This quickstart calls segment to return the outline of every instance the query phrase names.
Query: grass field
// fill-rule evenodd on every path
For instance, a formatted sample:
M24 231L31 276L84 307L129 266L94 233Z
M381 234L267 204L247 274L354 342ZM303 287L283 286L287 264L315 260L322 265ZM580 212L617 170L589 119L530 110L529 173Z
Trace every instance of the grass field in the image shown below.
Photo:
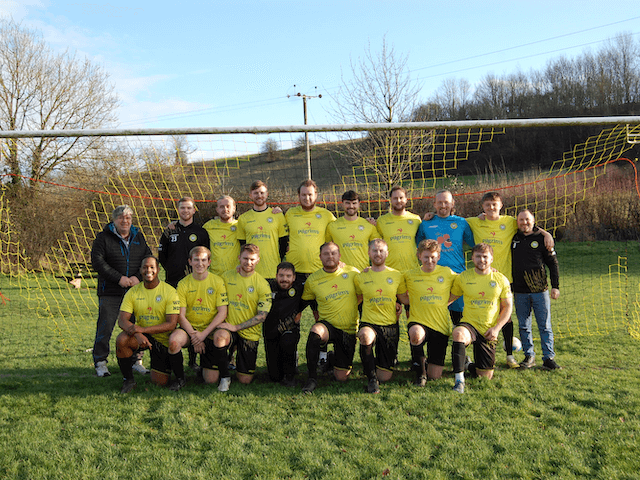
M33 312L20 303L17 293L2 283L2 292L13 300L0 308L2 345L0 359L0 478L343 478L551 478L639 478L640 343L630 337L622 323L607 324L606 319L593 319L593 325L609 325L578 336L562 335L556 343L557 359L564 369L556 372L507 370L503 367L504 355L498 355L499 365L493 381L467 380L467 393L460 395L451 391L453 380L448 358L444 378L420 389L411 385L412 375L408 370L409 351L406 342L401 344L399 372L378 396L366 395L359 361L355 365L353 379L341 385L324 376L315 395L305 396L298 390L268 383L262 367L254 384L244 388L235 381L225 395L188 377L188 386L178 393L154 387L146 378L138 377L138 387L131 395L119 395L121 380L113 357L110 363L113 376L101 379L94 376L90 353L78 348L63 354L60 342L34 330ZM615 257L614 244L558 245L564 282L592 284L597 277L587 273L595 262L609 263L593 252ZM94 318L68 321L83 344L91 340ZM638 292L637 257L629 257L629 291ZM311 318L305 316L303 331L307 332ZM559 302L578 302L566 294ZM265 365L261 347L258 365Z

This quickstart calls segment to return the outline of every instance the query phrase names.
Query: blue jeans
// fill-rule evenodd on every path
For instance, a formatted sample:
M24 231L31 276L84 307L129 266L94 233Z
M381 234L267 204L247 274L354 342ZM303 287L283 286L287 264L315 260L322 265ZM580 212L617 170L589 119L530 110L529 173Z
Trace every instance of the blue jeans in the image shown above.
M516 314L519 324L519 333L525 355L533 357L535 355L533 346L532 329L532 310L535 316L538 327L543 354L543 360L549 359L555 357L554 346L554 340L551 323L550 306L550 299L548 290L540 293L514 293L514 299Z

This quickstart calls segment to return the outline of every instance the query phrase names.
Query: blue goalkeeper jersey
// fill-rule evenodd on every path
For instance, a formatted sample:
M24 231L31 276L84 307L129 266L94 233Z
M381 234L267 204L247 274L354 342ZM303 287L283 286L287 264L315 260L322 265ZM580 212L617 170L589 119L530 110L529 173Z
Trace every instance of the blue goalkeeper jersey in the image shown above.
M445 218L440 217L436 215L431 220L422 222L416 235L416 244L425 239L432 239L437 241L441 247L441 255L437 265L448 267L456 273L461 273L466 269L465 260L465 256L463 250L463 242L471 247L475 246L474 237L468 222L462 217L451 215ZM460 298L450 306L451 310L462 312L463 308L463 299Z

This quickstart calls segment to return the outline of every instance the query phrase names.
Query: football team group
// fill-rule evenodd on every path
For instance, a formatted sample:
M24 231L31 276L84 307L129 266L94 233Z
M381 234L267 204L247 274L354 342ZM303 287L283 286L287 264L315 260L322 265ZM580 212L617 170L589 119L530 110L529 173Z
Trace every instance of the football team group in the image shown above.
M132 224L133 210L125 204L114 209L112 219L96 237L90 255L98 276L99 309L93 356L97 376L107 377L111 335L117 323L121 331L116 340L116 357L124 379L122 394L136 388L134 373L149 373L142 363L144 350L150 350L150 381L177 391L186 385L183 348L189 352L188 364L205 383L218 384L218 391L229 391L232 372L239 383L250 384L255 373L259 341L263 340L269 379L295 388L302 311L310 306L315 319L306 342L307 379L301 383L303 393L311 393L318 387L318 374L331 371L337 381L348 381L357 343L369 393L380 393L380 384L391 380L396 363L400 333L399 319L404 306L416 386L425 386L428 380L441 378L451 336L455 392L464 393L466 378L493 376L499 332L502 330L509 368L530 368L536 366L531 324L534 315L538 326L544 370L557 370L550 314L550 300L559 298L559 273L552 235L535 225L534 213L525 209L515 217L501 215L502 199L496 191L483 195L481 215L466 219L454 214L455 201L450 191L437 191L433 210L421 217L406 210L407 196L403 187L394 187L389 195L390 211L375 220L361 218L359 194L349 190L342 195L343 216L338 219L328 210L317 205L318 186L310 179L298 186L298 205L285 211L269 206L266 183L256 180L249 189L252 208L235 219L235 200L227 195L217 200L217 216L201 226L194 223L195 200L185 196L177 203L178 220L169 224L158 244L158 257L154 257L141 231ZM514 305L525 359L518 363L512 352L513 333L512 312ZM466 270L464 244L470 248L473 267ZM160 265L165 269L166 282L159 279ZM472 345L473 361L465 353Z

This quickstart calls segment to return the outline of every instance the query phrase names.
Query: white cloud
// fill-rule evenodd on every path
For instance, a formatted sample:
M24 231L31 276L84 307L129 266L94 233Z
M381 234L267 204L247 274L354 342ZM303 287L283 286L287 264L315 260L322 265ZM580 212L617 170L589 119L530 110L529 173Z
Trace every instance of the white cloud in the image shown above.
M44 8L44 4L38 0L22 0L18 1L12 0L0 0L0 17L10 17L17 22L20 22L28 16L30 8L34 7L37 8Z

